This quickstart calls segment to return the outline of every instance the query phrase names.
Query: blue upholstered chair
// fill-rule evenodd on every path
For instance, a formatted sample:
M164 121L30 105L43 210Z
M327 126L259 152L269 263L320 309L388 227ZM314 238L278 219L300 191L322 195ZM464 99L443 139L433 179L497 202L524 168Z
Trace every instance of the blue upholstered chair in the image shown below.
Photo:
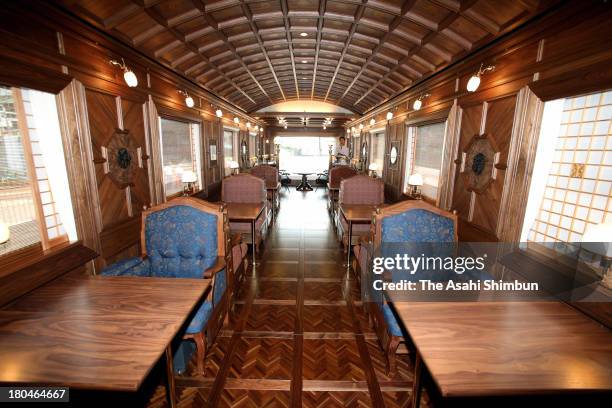
M141 256L120 261L102 270L102 276L131 276L177 278L201 278L212 279L212 289L191 320L184 334L184 338L195 341L198 371L203 374L203 362L206 350L206 333L211 342L222 325L227 309L230 289L227 282L232 282L233 270L232 253L229 240L229 228L225 211L221 206L190 197L181 197L151 208L142 214Z
M393 244L412 244L408 247L416 252L416 256L420 255L421 251L432 243L457 243L457 216L427 203L423 201L407 200L378 210L374 218L369 237L363 239L361 244L354 248L358 266L363 276L372 276L367 269L374 247L383 252L376 256L395 256ZM369 314L386 356L388 373L394 373L396 369L396 355L399 346L404 340L404 334L400 323L391 305L387 303L381 292L370 291ZM385 280L399 280L406 277L399 274L385 272Z

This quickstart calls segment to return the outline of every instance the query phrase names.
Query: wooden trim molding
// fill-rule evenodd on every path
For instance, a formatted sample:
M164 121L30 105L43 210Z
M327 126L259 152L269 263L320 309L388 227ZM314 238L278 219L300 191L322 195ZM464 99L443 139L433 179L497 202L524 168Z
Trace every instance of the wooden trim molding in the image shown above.
M84 246L81 241L76 241L61 248L45 251L40 251L27 257L20 257L9 264L1 265L0 271L0 306L5 305L26 293L41 286L46 283L77 268L81 267L98 256L96 252Z
M23 61L18 61L4 55L0 60L0 83L7 86L22 87L38 90L55 94L59 93L63 89L71 82L72 77L57 71L33 64L24 63ZM0 53L4 47L0 46Z

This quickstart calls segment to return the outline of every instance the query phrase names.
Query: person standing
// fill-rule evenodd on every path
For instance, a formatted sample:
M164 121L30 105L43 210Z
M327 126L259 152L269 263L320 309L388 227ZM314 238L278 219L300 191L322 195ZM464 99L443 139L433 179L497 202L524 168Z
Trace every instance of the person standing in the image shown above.
M336 162L339 162L344 164L348 163L349 159L349 149L347 145L346 144L346 139L343 135L339 139L339 144L336 149Z

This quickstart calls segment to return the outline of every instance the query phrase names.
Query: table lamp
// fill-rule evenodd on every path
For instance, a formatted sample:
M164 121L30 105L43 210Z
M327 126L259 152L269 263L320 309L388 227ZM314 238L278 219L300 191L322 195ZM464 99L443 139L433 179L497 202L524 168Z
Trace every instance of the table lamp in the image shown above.
M611 271L612 261L612 242L610 242L612 235L612 222L599 224L588 224L582 237L581 242L581 249L591 254L594 261L597 261L599 267L596 271L601 277L601 284L612 290L612 275Z
M413 174L409 176L408 183L411 187L411 191L410 193L411 197L415 198L416 199L420 199L421 197L419 189L419 187L423 185L423 179L421 175L417 173L413 173Z
M237 169L239 169L239 163L236 161L232 160L231 162L230 160L230 169L232 170L232 174L236 174L238 173Z
M195 172L189 170L182 172L181 179L182 183L184 184L183 195L187 196L188 195L192 194L194 191L195 184L197 181L197 177L195 173Z
M8 224L3 222L0 222L0 244L3 244L7 242L10 238L10 232Z
M370 172L371 177L375 178L377 177L377 173L378 167L376 163L370 163L370 166L369 164L368 169Z

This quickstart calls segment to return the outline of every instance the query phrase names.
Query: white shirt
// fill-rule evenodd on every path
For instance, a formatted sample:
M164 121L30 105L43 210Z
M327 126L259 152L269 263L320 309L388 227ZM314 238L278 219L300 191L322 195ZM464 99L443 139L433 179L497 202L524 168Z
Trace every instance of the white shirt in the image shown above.
M349 150L347 146L346 145L344 146L338 146L336 151L336 155L340 154L345 156L348 157L349 155Z

